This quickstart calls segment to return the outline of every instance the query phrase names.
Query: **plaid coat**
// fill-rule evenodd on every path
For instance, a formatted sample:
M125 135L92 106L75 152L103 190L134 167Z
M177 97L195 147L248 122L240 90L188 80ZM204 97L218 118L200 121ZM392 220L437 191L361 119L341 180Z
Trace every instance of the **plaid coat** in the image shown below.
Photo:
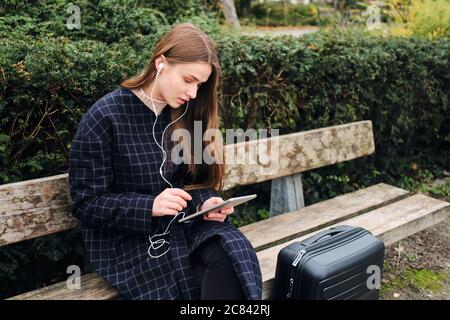
M148 253L151 235L163 233L174 216L151 217L152 207L155 197L166 188L170 187L158 173L164 156L152 137L152 129L156 116L131 90L119 87L98 100L82 117L72 143L69 161L69 184L72 201L72 215L79 220L85 246L92 265L100 276L119 291L121 297L127 299L200 299L200 289L195 279L188 255L205 240L217 235L225 250L229 255L248 299L262 299L262 278L259 264L253 247L241 232L227 220L223 222L205 221L200 218L188 223L172 222L169 235L162 236L168 243L151 254L155 256L168 250L167 254L153 259ZM163 174L175 188L182 188L187 180L185 164L177 165L168 159ZM187 215L195 212L196 207L212 196L220 196L214 189L197 189L189 192L192 197L184 211ZM155 129L156 140L160 142L164 128L170 123L170 106L166 106L159 116ZM165 141L170 138L170 126L165 133Z

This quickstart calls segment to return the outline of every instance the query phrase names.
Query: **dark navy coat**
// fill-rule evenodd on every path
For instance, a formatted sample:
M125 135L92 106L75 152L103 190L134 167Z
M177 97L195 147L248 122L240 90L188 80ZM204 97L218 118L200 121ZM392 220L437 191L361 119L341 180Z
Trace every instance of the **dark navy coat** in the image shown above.
M129 299L199 299L200 293L189 259L189 254L204 241L214 236L219 237L220 242L230 257L248 299L262 299L262 278L259 264L253 247L241 232L229 222L205 221L200 218L188 223L179 223L176 219L170 226L170 233L161 237L169 242L151 254L168 253L158 258L152 258L148 253L150 243L149 236L163 233L174 216L151 217L154 198L166 188L171 188L158 173L164 155L154 141L152 129L156 116L134 93L127 89L119 87L98 100L81 119L71 147L69 163L69 182L73 216L79 220L85 246L92 265L100 276L119 291L122 298ZM177 189L186 184L186 168L184 164L176 165L169 159L164 169L164 175ZM184 211L186 215L193 213L196 207L212 196L220 196L214 189L197 189L189 192L193 198ZM159 117L155 129L156 141L161 141L162 132L170 122L170 106L166 105ZM165 140L170 139L170 127L165 132Z

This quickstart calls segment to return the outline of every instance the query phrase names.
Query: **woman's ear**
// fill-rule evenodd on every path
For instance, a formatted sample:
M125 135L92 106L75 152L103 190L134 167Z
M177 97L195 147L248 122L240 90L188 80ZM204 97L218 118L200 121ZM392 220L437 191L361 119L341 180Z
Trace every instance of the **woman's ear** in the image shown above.
M155 61L155 66L158 67L161 63L164 64L168 64L166 63L167 61L167 60L163 54L162 54L156 58Z
M164 64L165 62L164 56L162 55L161 55L156 58L155 59L154 64L155 62L155 68L157 71L159 67L160 69L161 64Z

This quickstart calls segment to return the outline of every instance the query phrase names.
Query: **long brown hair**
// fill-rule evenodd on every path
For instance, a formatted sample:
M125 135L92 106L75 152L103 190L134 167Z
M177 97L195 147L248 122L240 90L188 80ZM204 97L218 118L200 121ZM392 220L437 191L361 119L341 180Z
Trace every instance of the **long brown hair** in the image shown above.
M130 79L124 80L119 86L129 89L138 89L148 86L154 79L157 73L155 59L162 54L169 63L188 63L205 62L211 64L212 72L207 81L199 87L196 98L189 101L188 113L172 125L172 130L181 129L188 130L193 141L194 135L194 121L202 121L202 137L207 129L218 129L218 103L217 99L218 87L221 77L221 70L214 42L202 31L190 23L183 23L174 26L170 31L165 34L155 47L152 58L143 73ZM191 160L187 167L187 172L190 177L190 183L184 186L184 189L189 190L200 188L212 188L218 191L223 189L224 162L223 153L223 145L221 137L215 137L211 142L202 140L202 152L209 145L209 150L214 150L211 154L216 161L209 165L203 162L199 164L194 163L194 153L193 142L189 149L184 139L179 141L183 146L183 151L190 150ZM170 108L171 121L177 119L184 111L180 108L176 109Z

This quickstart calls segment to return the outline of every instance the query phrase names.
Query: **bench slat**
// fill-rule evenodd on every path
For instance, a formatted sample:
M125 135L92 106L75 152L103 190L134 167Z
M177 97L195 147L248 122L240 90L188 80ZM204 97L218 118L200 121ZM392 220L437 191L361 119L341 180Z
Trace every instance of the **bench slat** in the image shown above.
M70 216L70 195L68 191L68 174L60 175L8 184L0 186L0 246L9 244L73 228L79 222Z
M65 281L57 283L53 285L32 291L12 297L6 300L108 300L116 298L118 294L116 290L109 285L105 280L95 273L85 275L81 276L81 282L80 289L68 289Z
M246 185L271 180L275 178L303 172L341 162L372 154L375 150L373 134L371 121L359 121L352 123L277 136L233 144L226 145L224 152L226 166L225 171L224 190L240 185ZM271 158L279 161L264 163L265 150L273 150L280 153L269 154ZM261 153L261 161L258 155L258 148Z
M381 183L376 185L350 193L346 194L294 211L275 216L270 219L264 220L241 227L240 229L250 241L257 252L266 248L300 236L353 217L380 207L401 199L407 197L410 192L387 184Z
M450 217L450 203L432 198L421 194L418 194L356 217L341 222L335 225L342 225L359 226L367 229L384 242L386 246L390 245L408 236L421 231ZM276 258L280 250L289 244L309 237L316 233L329 228L329 226L313 233L294 239L282 244L264 250L257 253L261 266L264 286L263 291L263 298L267 299L269 296L276 267Z

